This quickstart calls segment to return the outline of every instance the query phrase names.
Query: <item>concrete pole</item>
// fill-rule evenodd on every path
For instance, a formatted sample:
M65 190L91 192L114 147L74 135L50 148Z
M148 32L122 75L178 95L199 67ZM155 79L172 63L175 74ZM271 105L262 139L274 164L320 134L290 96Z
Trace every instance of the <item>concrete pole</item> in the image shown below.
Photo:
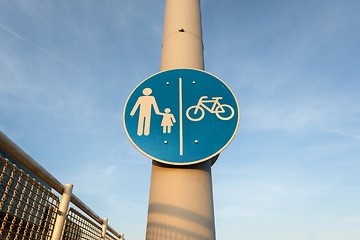
M182 167L166 165L153 161L150 189L147 227L146 236L146 240L173 240L177 239L196 240L215 240L215 230L211 172L211 163L216 160L212 159L199 164ZM164 21L164 30L162 46L161 70L167 70L177 68L187 68L204 69L200 6L200 0L167 0L166 3Z
M160 70L167 70L177 68L187 68L204 69L203 51L202 32L200 8L200 0L167 0L166 3L164 18L164 27L162 47L161 63Z

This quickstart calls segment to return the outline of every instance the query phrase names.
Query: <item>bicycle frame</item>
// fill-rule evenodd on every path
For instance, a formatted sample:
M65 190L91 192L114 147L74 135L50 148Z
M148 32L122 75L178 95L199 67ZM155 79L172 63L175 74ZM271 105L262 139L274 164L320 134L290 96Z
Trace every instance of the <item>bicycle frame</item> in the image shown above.
M201 108L205 109L211 113L215 113L215 111L216 107L220 105L219 99L221 99L222 98L218 98L206 100L203 100L209 97L205 96L204 96L200 98L197 105L197 109L203 107ZM211 107L210 109L207 105L204 104L207 103L213 103Z

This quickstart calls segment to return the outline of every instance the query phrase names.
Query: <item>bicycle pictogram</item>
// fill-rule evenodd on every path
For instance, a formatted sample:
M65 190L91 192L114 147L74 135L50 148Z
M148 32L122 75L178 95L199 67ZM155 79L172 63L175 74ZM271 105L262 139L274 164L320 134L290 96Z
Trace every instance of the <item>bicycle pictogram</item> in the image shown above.
M197 104L193 106L190 106L186 111L186 115L189 120L194 121L199 121L203 119L205 115L205 110L216 115L220 120L230 120L234 115L234 109L229 105L220 103L221 98L223 97L212 97L212 99L208 99L208 96L201 96Z

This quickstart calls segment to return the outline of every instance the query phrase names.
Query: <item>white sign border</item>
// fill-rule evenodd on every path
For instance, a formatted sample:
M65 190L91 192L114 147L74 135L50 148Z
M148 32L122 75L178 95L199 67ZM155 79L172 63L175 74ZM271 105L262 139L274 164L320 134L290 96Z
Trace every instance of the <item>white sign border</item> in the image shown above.
M225 82L215 75L204 70L197 69L191 68L176 68L172 69L167 69L169 70L160 71L148 77L139 83L132 91L129 95L126 101L124 106L122 119L123 123L123 126L127 137L130 141L133 146L140 152L147 157L151 159L164 164L180 166L192 165L207 161L218 155L231 143L235 136L237 132L240 125L240 119L241 115L240 110L240 106L238 103L236 96L232 90ZM135 144L127 130L126 124L125 121L125 113L128 102L130 98L136 89L143 83L149 79L159 74L166 72L172 71L174 70L193 70L205 73L212 76L224 84L229 90L233 96L236 103L236 105L238 112L237 122L236 127L233 134L226 144L220 149L215 153L205 158L189 162L173 162L161 159L155 158L157 157L152 156L144 151L138 146Z

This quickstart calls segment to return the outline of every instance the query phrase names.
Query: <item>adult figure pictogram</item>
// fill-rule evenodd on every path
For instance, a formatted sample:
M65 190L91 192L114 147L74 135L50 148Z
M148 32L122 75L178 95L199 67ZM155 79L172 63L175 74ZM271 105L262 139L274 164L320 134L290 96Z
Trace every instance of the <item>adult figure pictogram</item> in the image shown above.
M142 92L144 96L140 96L137 100L130 114L133 117L139 107L139 115L138 122L137 135L140 136L144 135L147 136L150 134L150 130L151 118L152 109L154 109L154 112L159 115L161 114L158 108L155 97L149 95L153 92L151 88L144 88Z

